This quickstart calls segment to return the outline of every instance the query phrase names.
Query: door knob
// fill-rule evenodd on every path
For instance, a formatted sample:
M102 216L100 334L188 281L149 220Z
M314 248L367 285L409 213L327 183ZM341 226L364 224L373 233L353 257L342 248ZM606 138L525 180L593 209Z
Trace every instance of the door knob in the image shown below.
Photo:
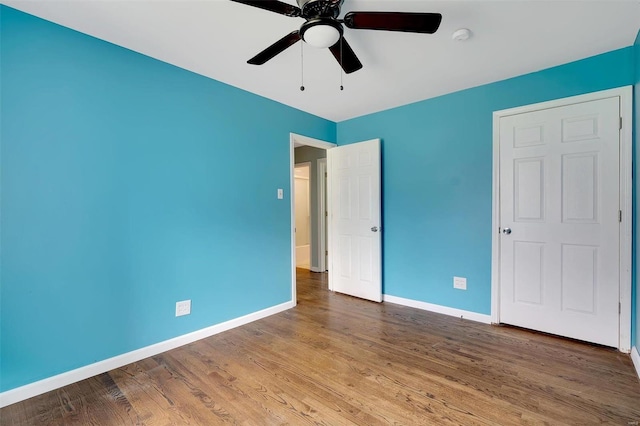
M378 227L376 226L372 227L371 230L372 232L376 232L378 231Z
M511 234L512 231L511 228L504 228L502 231L503 233L507 235Z

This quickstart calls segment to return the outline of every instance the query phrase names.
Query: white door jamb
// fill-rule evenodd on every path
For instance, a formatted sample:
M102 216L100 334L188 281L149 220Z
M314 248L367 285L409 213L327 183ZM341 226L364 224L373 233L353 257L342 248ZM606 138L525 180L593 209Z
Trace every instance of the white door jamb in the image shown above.
M327 270L326 257L327 243L326 239L327 209L326 203L327 199L326 189L327 187L327 163L326 158L317 160L317 180L318 186L317 190L318 200L318 252L318 264L319 272L324 272Z

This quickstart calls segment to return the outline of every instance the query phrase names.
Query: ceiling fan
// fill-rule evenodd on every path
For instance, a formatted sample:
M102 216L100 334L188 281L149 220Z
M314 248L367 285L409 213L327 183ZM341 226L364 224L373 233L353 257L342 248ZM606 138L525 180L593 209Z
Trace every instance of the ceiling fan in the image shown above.
M361 29L424 33L433 34L438 28L442 19L442 15L438 13L374 12L348 12L343 19L338 19L343 0L296 0L299 7L276 0L231 0L233 1L292 17L301 17L306 20L299 29L288 34L246 62L250 64L262 65L294 44L301 40L312 46L320 48L328 48L346 73L351 73L362 68L361 63L352 49L343 36L343 24L349 29Z

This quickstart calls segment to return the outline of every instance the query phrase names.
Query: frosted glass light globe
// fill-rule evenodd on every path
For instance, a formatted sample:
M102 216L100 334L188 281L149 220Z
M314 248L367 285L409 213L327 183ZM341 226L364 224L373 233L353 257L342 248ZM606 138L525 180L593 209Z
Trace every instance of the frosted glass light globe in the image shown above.
M327 48L333 46L340 38L340 32L336 28L329 25L315 25L305 30L303 38L305 42L310 45L319 48Z

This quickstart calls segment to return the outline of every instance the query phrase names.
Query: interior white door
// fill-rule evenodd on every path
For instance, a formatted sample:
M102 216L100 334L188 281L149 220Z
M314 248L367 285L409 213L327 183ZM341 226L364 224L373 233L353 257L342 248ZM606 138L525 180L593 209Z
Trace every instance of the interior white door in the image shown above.
M329 209L330 223L329 248L331 263L329 270L332 290L377 302L382 302L381 261L380 147L380 139L367 141L338 147L328 150L329 184Z
M597 100L500 118L500 309L500 321L506 323L591 342L617 347L619 336L619 116L619 97Z

